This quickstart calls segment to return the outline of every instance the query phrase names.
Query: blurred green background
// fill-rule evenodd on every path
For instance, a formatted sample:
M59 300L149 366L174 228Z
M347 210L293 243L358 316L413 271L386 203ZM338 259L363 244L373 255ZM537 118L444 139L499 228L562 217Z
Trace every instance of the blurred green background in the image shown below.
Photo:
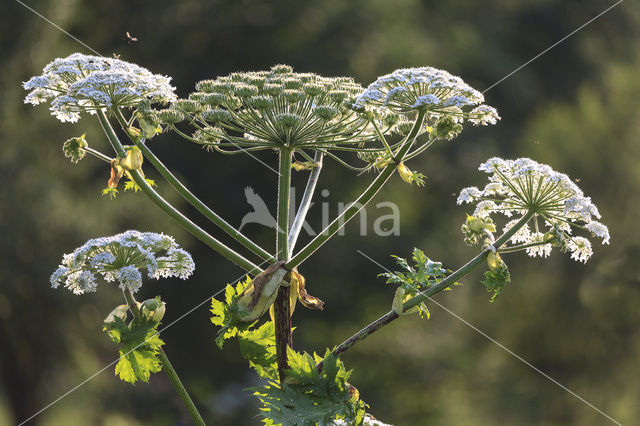
M480 271L464 279L465 285L438 297L438 301L624 425L640 420L640 247L639 242L640 176L640 6L628 0L484 95L503 117L497 126L467 129L453 142L441 142L408 166L429 176L425 188L410 187L394 177L374 202L395 201L402 211L401 236L380 238L373 235L358 236L359 224L348 225L347 236L334 239L301 267L311 293L325 301L325 312L296 311L295 347L313 352L338 343L389 309L394 290L375 277L381 271L356 249L391 268L391 254L407 255L414 245L454 270L476 252L463 244L459 228L466 212L451 196L462 187L483 183L476 165L491 156L528 156L574 176L597 204L611 231L611 247L594 244L595 256L584 266L555 251L547 260L508 256L513 281L493 304L479 282ZM108 167L90 158L74 166L61 155L62 141L85 132L90 143L107 152L107 142L90 116L73 125L58 123L44 106L24 106L21 84L52 59L88 50L19 4L8 0L0 17L0 144L0 249L0 424L14 424L27 418L117 358L115 349L100 330L103 317L122 299L118 288L102 285L97 293L79 296L49 287L48 278L63 256L90 238L135 229L173 234L193 255L198 269L191 280L147 282L140 297L161 294L168 303L166 325L240 275L241 271L179 229L140 194L123 193L113 201L99 195L108 178ZM116 53L155 72L172 76L181 96L188 94L198 80L240 70L261 70L277 63L290 63L296 70L355 77L363 85L399 67L431 65L459 75L482 91L614 2L542 0L360 1L327 0L322 2L237 0L123 1L37 0L28 4L105 56ZM377 418L398 425L611 425L607 419L439 307L433 305L431 320L402 319L355 347L342 358L354 371L352 381ZM210 425L258 425L256 400L244 389L257 384L233 341L218 351L207 303L163 333L167 352ZM28 423L52 425L173 425L190 423L166 378L160 374L135 387L118 380L110 367ZM250 185L274 207L275 174L251 158L213 155L168 133L151 141L156 153L204 199L235 226L249 209L242 188ZM351 201L372 175L355 176L328 160L318 188L327 190L333 215L337 201ZM257 224L243 229L270 248L274 237ZM160 191L204 225L201 219L160 182ZM318 203L309 220L317 230L321 225ZM260 159L275 166L275 156L266 153ZM306 172L295 175L299 188L306 179ZM124 35L128 31L139 41L130 45ZM208 225L214 235L230 240Z

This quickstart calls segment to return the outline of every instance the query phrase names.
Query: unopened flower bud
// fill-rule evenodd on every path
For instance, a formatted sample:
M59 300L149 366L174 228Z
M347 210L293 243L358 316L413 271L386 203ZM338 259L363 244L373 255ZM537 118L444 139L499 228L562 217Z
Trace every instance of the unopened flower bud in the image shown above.
M269 309L277 296L279 288L283 278L287 272L283 267L285 261L278 261L256 276L236 302L238 320L245 322L252 322L256 320Z
M104 323L105 323L109 324L113 322L118 318L122 320L123 321L125 321L127 317L128 305L124 304L118 306L109 313L109 315L104 319Z
M142 166L143 160L143 155L140 149L136 146L133 146L126 148L126 157L119 160L119 165L126 170L130 171L133 170L140 170Z
M290 103L295 103L300 102L305 99L305 95L303 91L292 89L285 89L282 93L285 99Z
M319 106L314 109L314 113L321 119L327 121L331 120L332 119L338 114L338 110L337 109L330 106Z
M403 162L400 162L397 167L397 170L402 180L410 184L411 184L411 177L413 173L411 171Z
M148 139L153 137L162 131L162 128L158 125L157 121L157 117L155 117L155 114L147 114L137 113L136 117L141 129L142 136Z
M425 176L420 173L413 172L402 162L400 162L397 167L397 170L402 180L410 184L415 183L419 186L423 186L424 182Z
M258 94L258 88L252 85L244 83L236 83L233 87L233 92L237 97L242 98L248 98Z
M170 124L175 124L180 122L185 119L185 115L181 112L177 110L173 109L165 109L157 112L158 119L161 123Z
M290 113L284 113L276 116L275 119L276 123L286 128L291 128L299 124L301 120L301 118L299 115Z
M318 163L314 162L299 162L297 161L292 163L292 168L297 171L308 170L314 169L314 168L318 167Z
M157 322L161 321L165 313L166 309L166 303L157 298L149 299L141 303L139 307L141 315L148 319L151 319Z
M329 92L329 96L331 100L337 104L341 104L343 101L349 97L349 93L347 91L341 90L333 90Z
M209 109L201 113L201 117L206 121L216 123L222 123L229 122L233 120L233 115L228 111L224 109Z
M274 74L290 74L294 71L292 67L288 65L279 64L277 65L276 65L271 68L271 72Z
M79 137L75 137L67 140L63 145L63 152L66 158L70 158L73 163L77 163L87 154L85 149L88 145L88 144L85 138L85 133Z
M501 258L501 257L498 253L493 251L489 251L487 258L487 263L489 268L493 270L497 268L504 263Z
M180 99L175 103L175 107L184 112L193 114L201 112L203 109L202 105L198 102L193 100L184 99Z
M437 121L435 128L435 136L440 139L450 140L456 137L462 130L462 125L456 122L454 118L446 116Z
M304 84L302 88L305 93L310 96L315 97L323 94L327 92L326 91L325 87L319 84L311 83L306 83L308 84Z

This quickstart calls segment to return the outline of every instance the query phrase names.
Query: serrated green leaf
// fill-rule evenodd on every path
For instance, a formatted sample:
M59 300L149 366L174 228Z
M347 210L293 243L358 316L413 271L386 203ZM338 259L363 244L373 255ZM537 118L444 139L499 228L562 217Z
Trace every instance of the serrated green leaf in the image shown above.
M104 329L112 341L119 344L120 359L116 365L115 372L121 379L132 384L139 380L147 383L151 373L160 371L162 366L157 354L164 343L160 338L157 332L158 322L144 318L132 321L129 325L121 318L115 317L113 321L105 324Z
M237 320L234 314L236 306L235 302L239 297L247 286L251 283L251 279L248 275L245 281L239 282L236 286L228 285L225 290L225 303L212 297L211 311L212 315L211 320L213 324L221 327L215 340L219 348L223 347L224 341L236 336L241 332L250 329L256 322L249 323Z

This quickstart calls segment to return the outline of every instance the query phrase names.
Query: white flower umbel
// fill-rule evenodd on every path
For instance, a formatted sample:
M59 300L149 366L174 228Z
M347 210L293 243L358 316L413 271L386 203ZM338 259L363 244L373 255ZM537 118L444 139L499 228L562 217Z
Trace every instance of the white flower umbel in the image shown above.
M376 110L383 110L387 109L397 113L405 114L422 109L428 111L429 117L433 122L445 117L453 118L457 124L466 119L476 125L495 124L500 118L496 110L488 105L480 105L485 101L482 93L468 85L461 78L451 74L446 71L430 67L420 67L396 70L392 73L380 77L356 98L355 107Z
M25 97L25 102L35 105L51 100L51 110L53 115L63 122L77 122L83 112L93 112L98 109L122 107L136 107L142 102L166 104L176 101L175 88L170 85L170 77L154 74L142 67L119 59L87 55L76 53L64 58L58 58L44 67L42 75L33 77L22 85L31 92Z
M500 213L510 217L515 215L516 219L510 220L504 227L505 232L510 229L527 213L533 214L529 222L516 231L510 238L511 246L501 248L505 252L523 250L530 256L548 257L553 247L558 247L564 252L570 252L573 260L586 262L593 253L590 241L584 237L572 235L572 229L586 231L593 236L601 238L603 244L609 244L610 238L608 228L603 224L595 220L600 218L600 213L589 197L585 197L582 191L567 175L554 171L551 167L526 158L511 160L493 158L480 165L479 170L489 173L489 183L482 189L475 187L464 188L457 199L458 204L471 203L476 205L474 215L481 220L492 217L493 213Z
M76 294L97 291L96 275L101 276L107 282L118 281L121 288L135 292L142 286L142 274L139 270L144 270L149 278L157 279L171 277L186 279L194 272L195 265L189 253L179 247L172 237L162 234L135 231L131 230L114 236L91 239L71 253L64 255L62 263L52 275L50 280L53 288L57 288L61 284Z

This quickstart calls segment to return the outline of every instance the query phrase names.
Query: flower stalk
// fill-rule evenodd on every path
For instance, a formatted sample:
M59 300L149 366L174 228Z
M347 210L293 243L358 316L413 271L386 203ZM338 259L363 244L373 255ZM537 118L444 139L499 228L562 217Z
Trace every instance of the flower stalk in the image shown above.
M288 261L285 267L290 270L299 265L325 243L365 206L379 191L396 170L396 164L391 164L386 166L363 193L346 209L308 244ZM396 152L394 159L399 162L406 155L418 134L424 121L426 113L423 111L419 111L412 129Z
M285 261L289 260L288 238L291 173L292 150L288 148L282 148L279 153L279 172L278 195L277 224L276 257L280 260ZM290 306L290 286L281 286L278 291L278 294L274 303L274 317L276 348L276 354L279 378L282 383L285 377L284 371L288 369L287 352L287 347L292 347L292 330Z
M169 360L166 354L161 347L158 352L159 358L162 364L163 370L169 379L183 403L194 423L198 426L204 426L205 424L202 417L175 370ZM135 318L139 320L141 315L136 301L130 289L125 289L123 292L125 299Z

